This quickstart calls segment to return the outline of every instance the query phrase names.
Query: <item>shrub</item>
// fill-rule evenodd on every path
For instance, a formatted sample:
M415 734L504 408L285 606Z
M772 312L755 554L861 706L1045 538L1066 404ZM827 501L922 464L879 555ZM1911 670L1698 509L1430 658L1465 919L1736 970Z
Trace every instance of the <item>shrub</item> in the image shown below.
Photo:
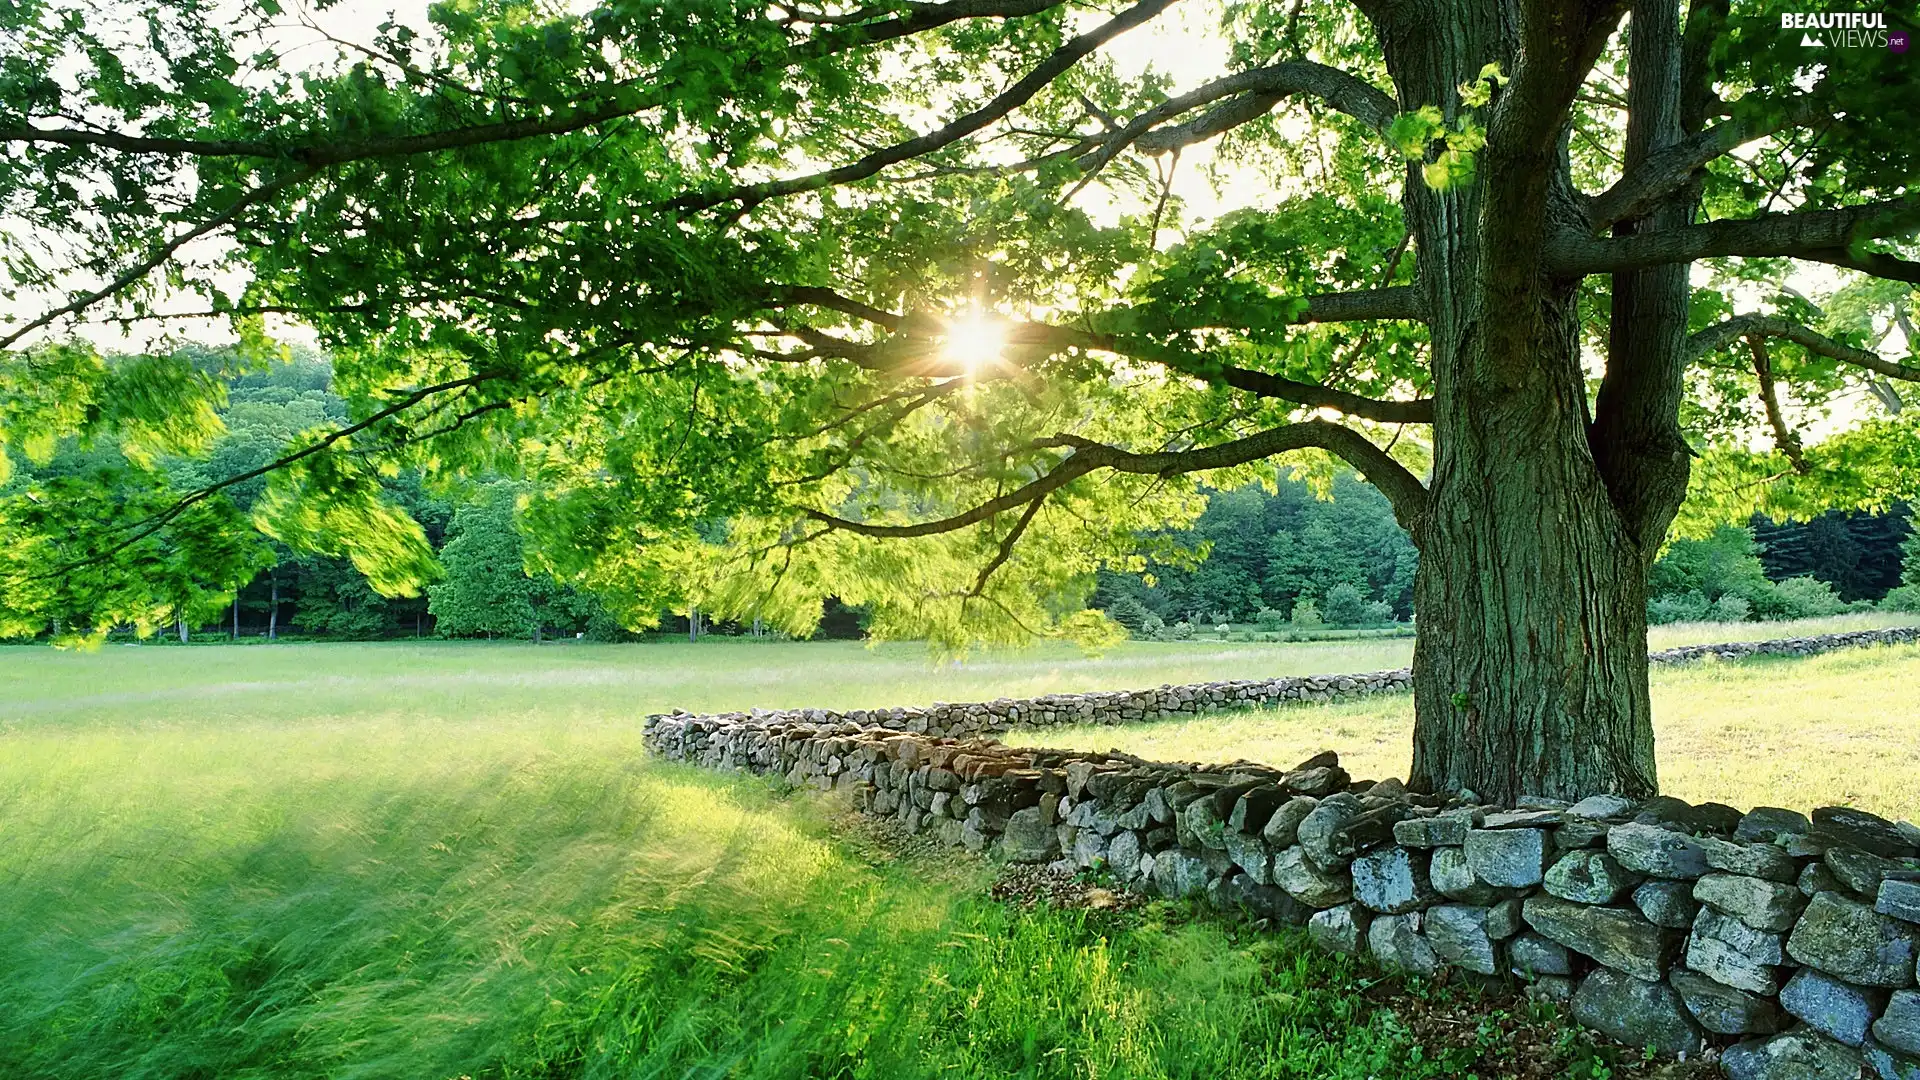
M1730 593L1720 597L1711 605L1708 615L1709 620L1719 622L1743 622L1748 620L1751 614L1751 604L1745 599Z
M1882 599L1879 606L1882 610L1907 613L1920 613L1920 585L1909 584L1894 588Z
M1326 594L1323 616L1327 623L1337 626L1353 626L1366 621L1366 599L1359 589L1349 583L1333 586Z
M1369 601L1364 608L1364 621L1368 624L1386 624L1394 621L1394 612L1391 604L1381 601Z
M1325 624L1314 600L1303 596L1294 603L1290 620L1291 625L1297 628L1316 628Z
M1137 598L1125 595L1106 608L1106 614L1135 637L1143 636L1146 620L1154 616Z
M1663 624L1686 621L1704 621L1708 616L1709 604L1704 595L1695 590L1683 593L1656 597L1648 603L1648 619L1651 624Z
M1809 576L1787 578L1776 584L1774 589L1782 602L1786 618L1813 618L1839 614L1847 610L1847 606L1834 591L1830 584Z
M1276 609L1268 607L1261 607L1255 617L1255 623L1264 630L1278 630L1284 626L1288 620L1287 614Z
M1159 640L1167 637L1167 628L1165 622L1159 615L1149 612L1142 619L1139 632L1139 636L1143 638Z
M1174 641L1184 641L1193 639L1195 629L1192 623L1183 620L1173 625L1171 629L1171 636Z
M1209 617L1208 621L1216 625L1225 624L1229 624L1233 622L1233 614L1229 611L1222 610L1213 612Z

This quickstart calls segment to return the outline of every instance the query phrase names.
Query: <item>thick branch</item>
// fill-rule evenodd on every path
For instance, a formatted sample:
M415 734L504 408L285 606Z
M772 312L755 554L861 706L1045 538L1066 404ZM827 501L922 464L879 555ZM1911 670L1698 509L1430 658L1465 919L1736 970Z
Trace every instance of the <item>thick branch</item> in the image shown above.
M1768 116L1723 122L1649 155L1606 191L1594 197L1587 209L1594 232L1603 232L1615 222L1642 217L1663 197L1681 188L1697 168L1742 146L1782 130L1806 124L1821 115L1820 107L1809 98L1799 96Z
M1358 78L1336 68L1309 62L1287 62L1228 76L1150 110L1116 134L1150 152L1164 152L1207 139L1263 115L1281 100L1296 95L1309 95L1379 131L1391 123L1397 111L1392 97ZM1223 97L1232 99L1184 125L1148 131L1153 124ZM1130 138L1127 131L1144 120L1145 124Z
M1770 360L1763 335L1754 332L1745 338L1758 384L1759 393L1766 416L1774 433L1777 446L1788 459L1795 471L1805 474L1809 471L1799 438L1786 423L1779 403Z
M1791 257L1843 265L1895 280L1920 281L1920 265L1877 253L1853 253L1854 245L1869 239L1903 236L1920 227L1920 198L1908 197L1841 209L1768 214L1749 219L1725 220L1604 239L1564 232L1555 238L1548 249L1548 271L1565 276L1619 272L1714 257L1741 256Z
M1761 314L1745 314L1732 317L1691 335L1688 342L1690 357L1697 358L1742 338L1775 337L1791 341L1816 354L1866 369L1887 377L1907 381L1920 382L1920 368L1886 360L1874 352L1846 345L1789 319Z
M890 165L930 153L965 138L1009 114L1035 96L1050 83L1114 37L1154 18L1176 0L1143 0L1106 23L1058 48L1023 78L978 109L964 115L934 131L869 154L845 166L798 177L684 195L658 204L664 210L701 210L737 201L747 208L777 197L853 182L871 177Z
M946 518L909 525L869 524L810 509L804 512L808 518L862 535L881 538L913 538L941 534L964 528L1019 506L1031 504L1080 477L1103 468L1122 473L1169 477L1245 464L1292 450L1319 447L1344 459L1387 496L1403 526L1413 523L1426 511L1427 490L1415 476L1375 444L1351 428L1318 420L1278 427L1215 446L1183 451L1138 454L1068 434L1038 444L1070 447L1074 451L1043 476L1011 492Z

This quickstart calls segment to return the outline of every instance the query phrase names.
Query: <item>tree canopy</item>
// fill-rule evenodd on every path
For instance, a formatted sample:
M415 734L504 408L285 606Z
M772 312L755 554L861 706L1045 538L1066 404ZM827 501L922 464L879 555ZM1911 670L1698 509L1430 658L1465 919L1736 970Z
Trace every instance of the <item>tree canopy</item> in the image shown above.
M0 439L37 461L62 439L115 450L155 493L120 505L84 476L6 496L0 608L97 629L232 586L251 564L229 493L264 476L251 520L285 544L347 555L386 593L418 589L432 571L424 534L382 486L399 469L528 480L530 559L558 578L620 597L629 623L686 603L806 633L829 594L869 608L874 632L959 645L1060 633L1098 641L1113 627L1084 608L1099 569L1139 569L1142 538L1201 512L1192 477L1236 488L1275 454L1322 478L1348 469L1380 488L1422 549L1415 782L1501 791L1653 786L1641 640L1646 570L1670 530L1913 497L1917 444L1901 387L1920 378L1910 335L1916 103L1906 56L1878 47L1805 52L1759 3L1442 0L1215 4L1224 71L1190 84L1117 66L1111 43L1162 18L1176 0L1103 7L1061 0L886 0L873 4L460 0L357 40L275 0L112 7L36 0L0 12L0 193L10 294L33 308L0 332ZM216 433L220 382L170 353L116 365L62 335L87 319L162 324L197 311L229 320L253 364L273 359L267 317L297 318L331 351L350 419L303 432L264 468L210 480L183 497L153 462L206 449ZM1254 196L1201 219L1167 180L1202 143L1219 166L1263 177Z

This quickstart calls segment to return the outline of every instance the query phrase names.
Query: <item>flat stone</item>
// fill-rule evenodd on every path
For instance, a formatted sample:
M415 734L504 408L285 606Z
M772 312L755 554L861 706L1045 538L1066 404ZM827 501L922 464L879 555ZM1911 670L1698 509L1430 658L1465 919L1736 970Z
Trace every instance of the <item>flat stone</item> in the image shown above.
M1829 847L1845 846L1889 858L1899 858L1914 855L1914 847L1893 822L1865 811L1847 807L1828 807L1814 810L1811 816L1813 838Z
M1404 819L1394 825L1394 840L1402 846L1424 848L1463 845L1469 830L1477 826L1482 816L1476 809L1446 811L1432 817Z
M1695 899L1756 929L1772 932L1789 931L1808 900L1792 885L1736 874L1716 873L1704 876L1696 882L1693 894Z
M1877 1042L1895 1052L1920 1057L1920 991L1902 990L1892 994L1882 1015L1872 1026L1872 1034Z
M1289 790L1296 793L1318 797L1331 795L1337 792L1344 793L1352 780L1346 771L1335 765L1300 770L1286 774L1285 783Z
M1799 868L1794 860L1781 849L1771 844L1742 844L1711 837L1697 838L1709 866L1718 871L1789 883L1794 882Z
M1812 1031L1798 1030L1764 1039L1740 1043L1723 1051L1720 1070L1731 1080L1859 1080L1862 1063L1861 1055Z
M1500 830L1469 830L1464 846L1466 857L1475 877L1486 884L1501 888L1527 888L1542 883L1545 868L1548 834L1540 829L1515 828Z
M1564 945L1538 934L1529 932L1518 936L1509 945L1510 970L1516 975L1526 978L1550 975L1567 976L1573 973L1572 953Z
M1626 868L1648 876L1684 880L1697 879L1709 870L1704 851L1691 837L1652 825L1631 823L1614 827L1608 834L1607 851Z
M1699 1023L1709 1031L1724 1035L1773 1034L1781 1028L1779 1010L1772 1001L1723 984L1687 969L1674 969L1669 976L1669 983L1680 994L1688 1009Z
M1603 794L1588 797L1573 803L1567 809L1568 816L1594 819L1623 819L1636 811L1639 805L1632 800L1615 794Z
M1431 975L1439 970L1440 960L1428 941L1421 935L1422 915L1418 912L1400 915L1387 915L1376 917L1369 926L1367 935L1370 950L1377 961L1384 966L1420 975Z
M1488 814L1484 816L1481 828L1492 830L1527 828L1545 829L1559 826L1567 820L1567 813L1559 810L1515 810Z
M1655 926L1637 914L1619 909L1590 907L1550 897L1534 896L1524 902L1524 918L1535 931L1607 966L1618 969L1643 980L1656 981L1663 978L1677 947L1677 935Z
M1911 923L1920 923L1920 882L1888 879L1883 881L1877 893L1875 911L1880 914Z
M1280 925L1301 926L1307 922L1311 911L1280 889L1257 882L1247 873L1236 873L1222 879L1220 907L1225 910L1238 910L1255 919L1263 919Z
M1640 882L1640 876L1627 870L1608 854L1600 851L1576 850L1557 861L1544 875L1544 888L1549 894L1567 900L1588 904L1609 904Z
M1429 906L1437 897L1428 880L1427 857L1406 848L1392 846L1360 856L1350 865L1353 898L1371 910L1386 914L1402 914Z
M1920 880L1920 869L1904 862L1849 848L1835 847L1826 852L1824 862L1831 873L1848 889L1862 898L1869 899L1876 897L1882 882L1888 880Z
M1393 843L1393 830L1397 823L1412 816L1412 808L1404 802L1392 802L1384 805L1368 809L1349 820L1337 829L1329 839L1328 847L1338 857L1350 859Z
M1348 903L1317 912L1308 919L1306 928L1310 941L1324 950L1347 954L1359 954L1373 916L1370 912L1356 903Z
M1301 821L1298 830L1298 844L1306 858L1322 871L1331 871L1344 868L1350 860L1350 856L1339 854L1334 847L1335 837L1345 825L1362 812L1358 798L1345 792L1327 796Z
M1876 913L1869 906L1832 892L1820 892L1813 897L1787 942L1787 952L1795 960L1857 985L1901 989L1914 984L1916 956L1920 951L1920 928Z
M1573 999L1570 1010L1578 1021L1632 1047L1651 1047L1664 1055L1694 1054L1705 1046L1703 1034L1678 993L1664 982L1643 980L1602 967L1586 977Z
M1862 1053L1873 1075L1883 1080L1920 1080L1920 1058L1895 1053L1869 1037L1862 1046Z
M1554 847L1559 850L1572 850L1593 847L1604 847L1607 834L1612 826L1604 822L1586 819L1572 819L1553 831Z
M1812 968L1801 968L1778 994L1781 1005L1786 1011L1822 1033L1846 1045L1858 1047L1865 1041L1873 1021L1885 1008L1888 995L1884 990L1857 987Z
M1783 935L1756 930L1730 916L1708 909L1700 913L1687 940L1686 961L1688 967L1726 985L1758 994L1770 995L1777 991L1779 984L1778 966L1785 962Z
M1263 827L1262 838L1269 847L1276 850L1294 845L1297 841L1298 826L1318 804L1318 800L1309 796L1296 796L1277 808Z
M1691 927L1698 911L1698 903L1693 899L1691 883L1677 880L1653 880L1645 883L1634 890L1632 897L1634 904L1648 920L1659 926L1675 929L1687 929Z
M1323 909L1346 903L1352 897L1348 875L1339 872L1329 873L1319 870L1308 861L1302 846L1293 846L1274 855L1270 876L1272 883L1309 907Z
M1734 834L1736 839L1749 842L1773 843L1783 836L1805 836L1811 833L1811 824L1806 815L1789 809L1773 807L1756 807L1744 815Z
M1424 932L1431 949L1445 962L1462 969L1488 975L1500 972L1500 948L1488 931L1489 908L1464 905L1439 905L1426 910L1424 918Z
M1449 899L1468 904L1483 905L1492 903L1498 896L1497 891L1475 877L1462 847L1441 847L1433 850L1429 867L1430 881L1434 888Z

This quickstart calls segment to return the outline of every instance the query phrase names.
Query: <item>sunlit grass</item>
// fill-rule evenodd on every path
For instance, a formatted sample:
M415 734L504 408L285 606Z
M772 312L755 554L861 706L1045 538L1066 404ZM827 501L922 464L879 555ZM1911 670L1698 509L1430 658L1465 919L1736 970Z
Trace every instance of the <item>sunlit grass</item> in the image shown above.
M1721 801L1740 807L1773 805L1804 809L1842 803L1909 818L1920 816L1920 644L1840 651L1810 658L1709 662L1652 671L1652 690L1662 790L1692 801ZM1325 749L1335 749L1356 777L1404 776L1410 759L1413 702L1408 694L1321 706L1294 706L1116 727L1078 727L1014 733L1008 740L1022 744L1123 750L1156 760L1224 761L1243 758L1287 766Z

